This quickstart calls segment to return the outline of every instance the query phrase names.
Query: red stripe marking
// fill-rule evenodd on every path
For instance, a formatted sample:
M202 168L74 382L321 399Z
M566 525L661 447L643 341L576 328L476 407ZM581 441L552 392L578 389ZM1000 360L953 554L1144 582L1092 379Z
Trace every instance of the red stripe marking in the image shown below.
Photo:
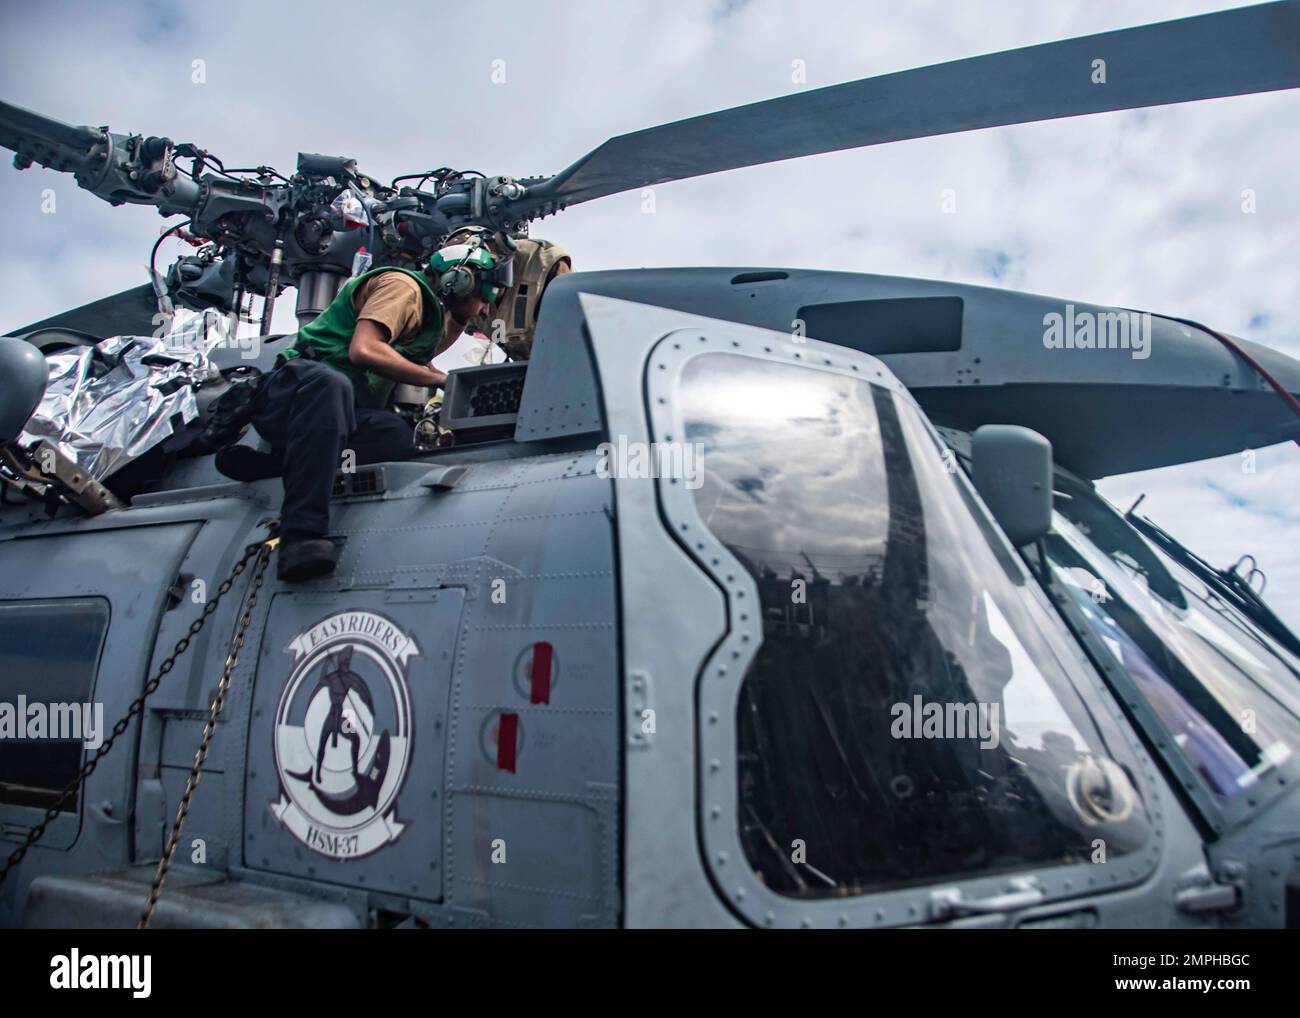
M549 704L553 654L550 642L541 641L534 644L534 648L531 672L531 704Z
M516 753L518 729L518 713L504 712L500 716L498 726L497 749L497 768L514 773L516 769Z

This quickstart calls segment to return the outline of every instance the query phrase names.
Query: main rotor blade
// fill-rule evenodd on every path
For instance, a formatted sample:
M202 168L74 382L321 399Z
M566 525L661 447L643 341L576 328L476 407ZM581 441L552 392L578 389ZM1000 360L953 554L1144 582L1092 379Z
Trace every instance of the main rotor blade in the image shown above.
M81 157L100 140L100 132L88 127L70 125L58 120L0 101L0 145L45 165L76 169ZM58 166L64 162L71 163L68 167Z
M1281 1L1028 47L859 80L729 109L613 138L549 180L535 186L514 207L526 215L627 190L737 168L815 154L1004 125L1300 87L1300 0ZM1104 67L1104 82L1093 83Z
M151 285L144 284L96 300L76 308L66 310L45 319L12 330L7 335L20 336L47 329L59 329L83 332L99 338L120 335L152 335L156 328L157 300Z

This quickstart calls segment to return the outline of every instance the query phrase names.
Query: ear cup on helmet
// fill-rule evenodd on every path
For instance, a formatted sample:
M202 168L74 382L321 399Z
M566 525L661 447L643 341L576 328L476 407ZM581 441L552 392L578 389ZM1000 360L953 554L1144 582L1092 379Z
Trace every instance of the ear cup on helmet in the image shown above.
M476 287L475 273L470 268L463 266L457 266L441 274L438 284L438 292L440 296L450 298L462 298L473 293Z

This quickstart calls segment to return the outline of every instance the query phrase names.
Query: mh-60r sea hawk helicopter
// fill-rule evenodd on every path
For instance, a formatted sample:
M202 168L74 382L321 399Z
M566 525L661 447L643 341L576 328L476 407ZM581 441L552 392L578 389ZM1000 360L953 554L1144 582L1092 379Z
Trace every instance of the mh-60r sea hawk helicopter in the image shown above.
M1288 1L1069 40L810 91L614 138L554 177L515 179L439 169L380 186L345 158L301 155L295 175L231 170L195 145L64 124L0 105L0 142L114 203L154 204L209 244L158 281L32 325L1 344L4 505L0 507L0 704L96 701L119 725L99 749L45 739L0 741L1 920L15 926L341 926L1300 926L1300 646L1239 571L1213 569L1147 520L1111 509L1091 480L1296 438L1300 363L1194 323L1149 316L1141 348L1103 345L1084 361L1045 347L1044 327L1065 301L939 282L774 267L575 272L550 284L530 359L452 372L439 422L456 444L339 475L334 516L341 566L332 578L286 586L265 571L280 482L229 483L198 437L219 396L251 370L267 371L288 337L266 335L255 361L215 347L193 422L181 423L130 481L83 467L74 444L22 439L58 358L93 346L109 372L129 356L111 337L150 336L161 302L227 311L295 284L303 322L337 293L363 242L379 264L417 265L454 230L470 224L506 238L565 206L632 188L795 156L986 127L1300 86L1300 5ZM698 474L643 477L611 467L611 448L701 448ZM348 232L331 207L346 189L364 210L365 228ZM1130 312L1075 303L1068 310L1118 328ZM1124 425L1138 409L1150 426L1137 438ZM1098 58L1111 70L1104 88L1089 78Z

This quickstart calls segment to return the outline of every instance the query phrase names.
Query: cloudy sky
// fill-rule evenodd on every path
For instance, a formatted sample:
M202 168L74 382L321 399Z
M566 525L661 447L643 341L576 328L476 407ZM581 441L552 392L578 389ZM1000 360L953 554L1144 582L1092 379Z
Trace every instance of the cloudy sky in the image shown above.
M264 163L289 171L299 150L350 155L377 178L446 164L522 176L555 172L608 137L642 127L808 88L987 52L1232 7L1230 0L874 2L753 0L456 4L85 3L0 1L0 97L60 119L194 141L236 166ZM997 129L807 159L660 186L651 216L635 192L579 207L534 228L574 252L577 268L726 264L784 265L951 279L1190 317L1300 356L1294 313L1300 303L1300 203L1294 170L1300 156L1300 91ZM144 281L144 260L163 222L149 207L111 208L51 171L1 168L0 188L7 242L0 249L0 332ZM1270 599L1293 626L1300 626L1300 449L1288 444L1263 450L1251 475L1236 456L1104 481L1103 490L1124 507L1142 491L1148 513L1217 566L1253 552L1268 574ZM292 294L282 300L277 322L292 329ZM941 193L956 190L958 214L942 214ZM1240 193L1251 188L1258 212L1243 215ZM40 212L45 188L56 190L56 212ZM806 82L792 82L793 61L806 66ZM194 82L195 60L203 60L204 82Z

